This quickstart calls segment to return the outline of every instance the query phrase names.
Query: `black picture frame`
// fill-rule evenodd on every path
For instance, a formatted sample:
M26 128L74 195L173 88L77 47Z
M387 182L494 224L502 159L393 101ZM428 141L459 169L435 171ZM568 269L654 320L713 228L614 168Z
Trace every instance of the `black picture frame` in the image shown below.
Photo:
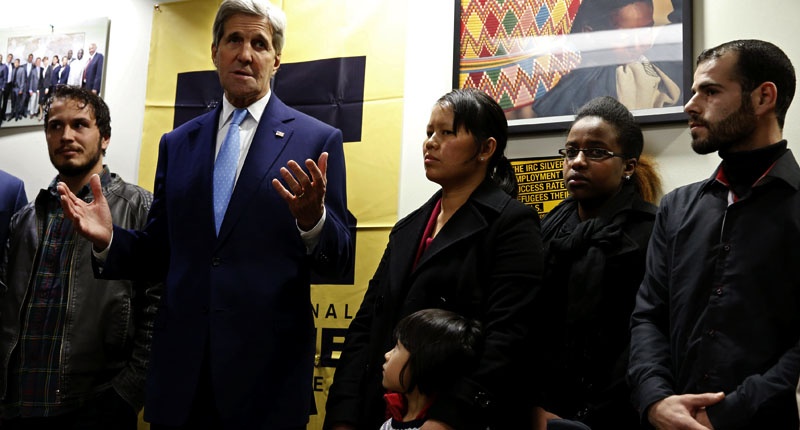
M603 19L608 14L593 14L605 0L455 0L453 51L453 88L474 87L480 88L496 99L506 109L510 134L523 134L540 131L565 130L573 120L575 110L594 96L607 95L620 99L639 96L639 90L619 93L608 84L623 70L629 71L628 76L642 76L643 72L656 74L673 84L658 84L659 93L672 94L666 107L630 109L641 124L651 124L685 121L687 117L682 108L691 96L693 61L692 38L692 0L653 0L655 25L647 27L580 32L565 24L573 24L582 6L586 8L579 20L584 23L589 19ZM614 64L616 56L643 34L649 34L653 44L641 53L645 61L632 61L620 70L620 63ZM518 29L514 28L516 39L506 37L505 30L525 21L543 31L562 31L562 34L543 34L521 38ZM549 104L554 114L535 114L534 106L545 108ZM483 44L481 53L494 48L495 55L476 55L478 44ZM536 74L540 64L552 65L546 73ZM564 86L549 94L547 103L545 95L559 84ZM546 19L555 21L558 15L562 24L558 27ZM517 97L508 97L511 91L517 91ZM522 42L504 44L504 40ZM519 81L528 81L527 89ZM647 101L653 94L644 94ZM593 48L581 50L582 45ZM641 68L633 63L646 64ZM564 18L572 12L570 19ZM679 90L676 96L675 85Z

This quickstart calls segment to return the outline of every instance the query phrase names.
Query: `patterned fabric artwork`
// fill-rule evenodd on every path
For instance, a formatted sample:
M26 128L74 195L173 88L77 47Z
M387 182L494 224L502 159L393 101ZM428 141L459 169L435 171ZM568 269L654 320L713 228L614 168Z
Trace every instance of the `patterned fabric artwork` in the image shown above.
M507 111L531 105L535 99L553 87L563 75L569 72L580 63L580 52L564 43L565 38L549 37L569 34L575 17L582 0L461 0L460 61L459 86L479 88L491 96Z

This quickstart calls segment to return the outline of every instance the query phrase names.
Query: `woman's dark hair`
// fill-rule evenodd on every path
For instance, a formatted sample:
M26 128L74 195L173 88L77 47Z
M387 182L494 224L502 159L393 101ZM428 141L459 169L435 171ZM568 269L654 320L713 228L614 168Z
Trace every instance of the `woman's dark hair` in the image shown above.
M457 134L461 126L474 137L476 145L475 157L479 154L483 143L490 137L495 139L497 143L495 151L487 166L487 177L491 178L498 186L511 196L516 198L518 190L516 176L510 163L504 154L508 139L508 124L503 110L498 103L485 93L475 88L454 89L440 98L437 103L444 108L451 108L454 115L453 128Z
M599 117L615 129L617 136L617 140L627 158L634 158L638 159L642 152L644 139L641 129L634 117L627 108L614 98L605 96L592 99L579 109L569 131L571 130L575 123L585 117Z
M578 110L575 119L570 128L581 119L585 117L598 117L613 127L617 135L617 143L621 146L625 158L634 158L638 161L636 169L633 175L630 179L633 183L637 192L644 200L655 204L662 194L661 180L653 160L642 156L644 140L640 126L627 108L614 98L603 96L591 100L585 104Z
M395 329L394 334L395 339L402 344L409 353L409 358L401 370L399 380L404 382L406 370L410 372L409 384L405 389L410 392L416 387L421 394L432 395L448 389L463 375L476 364L482 345L482 328L480 323L466 318L453 312L440 309L424 309L407 316L400 320Z
M655 161L643 153L638 160L635 172L631 179L637 192L644 201L657 205L659 200L663 195L662 182Z

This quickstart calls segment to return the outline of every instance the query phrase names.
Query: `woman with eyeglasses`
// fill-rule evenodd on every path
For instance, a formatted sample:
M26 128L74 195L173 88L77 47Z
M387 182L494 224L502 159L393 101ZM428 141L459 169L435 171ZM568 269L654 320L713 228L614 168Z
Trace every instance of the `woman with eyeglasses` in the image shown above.
M638 415L629 402L630 394L625 381L630 334L628 326L638 288L644 273L645 255L657 208L648 202L660 194L660 180L650 164L642 161L643 135L631 112L612 97L600 97L590 101L580 108L569 130L565 146L558 151L564 158L563 175L569 196L543 219L542 231L545 248L545 285L559 290L566 297L564 345L556 350L564 353L548 412L564 420L548 420L548 429L585 428L584 424L595 430L640 428Z

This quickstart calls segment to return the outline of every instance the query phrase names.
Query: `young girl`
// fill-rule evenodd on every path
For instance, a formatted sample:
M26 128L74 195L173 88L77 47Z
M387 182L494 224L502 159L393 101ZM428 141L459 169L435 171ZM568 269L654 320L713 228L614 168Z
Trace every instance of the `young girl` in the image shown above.
M450 389L457 379L475 365L481 341L481 326L479 322L467 319L453 312L437 309L424 309L401 319L395 329L396 346L386 353L383 368L383 386L388 392L385 396L387 412L391 417L381 426L381 430L417 429L425 422L427 409L435 399L436 395Z

